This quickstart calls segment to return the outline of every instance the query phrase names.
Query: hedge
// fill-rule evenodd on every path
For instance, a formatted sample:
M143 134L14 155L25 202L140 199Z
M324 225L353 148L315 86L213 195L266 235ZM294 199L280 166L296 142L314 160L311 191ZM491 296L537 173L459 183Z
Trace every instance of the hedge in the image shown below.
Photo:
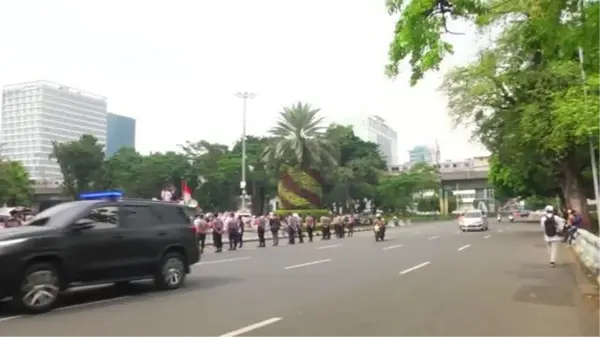
M331 212L327 209L301 209L289 210L283 209L279 209L272 212L276 215L280 216L284 216L295 213L299 215L300 217L304 219L307 215L311 215L317 222L321 216L329 216Z

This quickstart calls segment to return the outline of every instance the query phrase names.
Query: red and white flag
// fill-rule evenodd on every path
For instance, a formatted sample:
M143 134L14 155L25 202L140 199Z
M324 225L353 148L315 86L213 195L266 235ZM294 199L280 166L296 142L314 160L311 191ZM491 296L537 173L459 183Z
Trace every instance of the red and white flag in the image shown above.
M186 205L187 204L192 200L192 194L191 190L185 181L182 180L181 184L182 194L182 199Z

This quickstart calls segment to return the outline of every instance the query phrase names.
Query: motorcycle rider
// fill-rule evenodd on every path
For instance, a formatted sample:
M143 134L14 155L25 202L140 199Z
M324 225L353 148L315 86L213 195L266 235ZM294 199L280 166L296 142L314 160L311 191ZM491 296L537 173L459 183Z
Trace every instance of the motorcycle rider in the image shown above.
M385 233L386 227L385 229L385 224L380 214L378 214L374 222L374 227L376 239L376 241L383 241L385 237Z
M329 240L331 237L331 227L330 229L331 223L331 218L327 216L321 216L320 221L322 228L322 240Z

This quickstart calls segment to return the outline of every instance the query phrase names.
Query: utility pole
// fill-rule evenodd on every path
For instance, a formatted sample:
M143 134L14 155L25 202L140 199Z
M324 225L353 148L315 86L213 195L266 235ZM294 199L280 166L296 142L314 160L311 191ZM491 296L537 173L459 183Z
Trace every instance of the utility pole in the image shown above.
M243 92L239 92L235 94L235 95L243 100L242 125L242 144L241 177L240 185L241 193L241 209L246 210L246 153L246 135L247 113L247 100L256 97L255 93Z

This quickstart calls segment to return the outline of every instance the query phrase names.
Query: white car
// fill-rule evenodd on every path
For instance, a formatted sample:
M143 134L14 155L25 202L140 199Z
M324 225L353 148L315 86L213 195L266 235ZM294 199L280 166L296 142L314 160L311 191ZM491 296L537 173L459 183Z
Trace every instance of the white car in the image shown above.
M464 215L459 218L459 226L460 230L464 232L469 231L487 231L489 228L489 226L487 218L483 212L479 210L472 210L464 213Z

